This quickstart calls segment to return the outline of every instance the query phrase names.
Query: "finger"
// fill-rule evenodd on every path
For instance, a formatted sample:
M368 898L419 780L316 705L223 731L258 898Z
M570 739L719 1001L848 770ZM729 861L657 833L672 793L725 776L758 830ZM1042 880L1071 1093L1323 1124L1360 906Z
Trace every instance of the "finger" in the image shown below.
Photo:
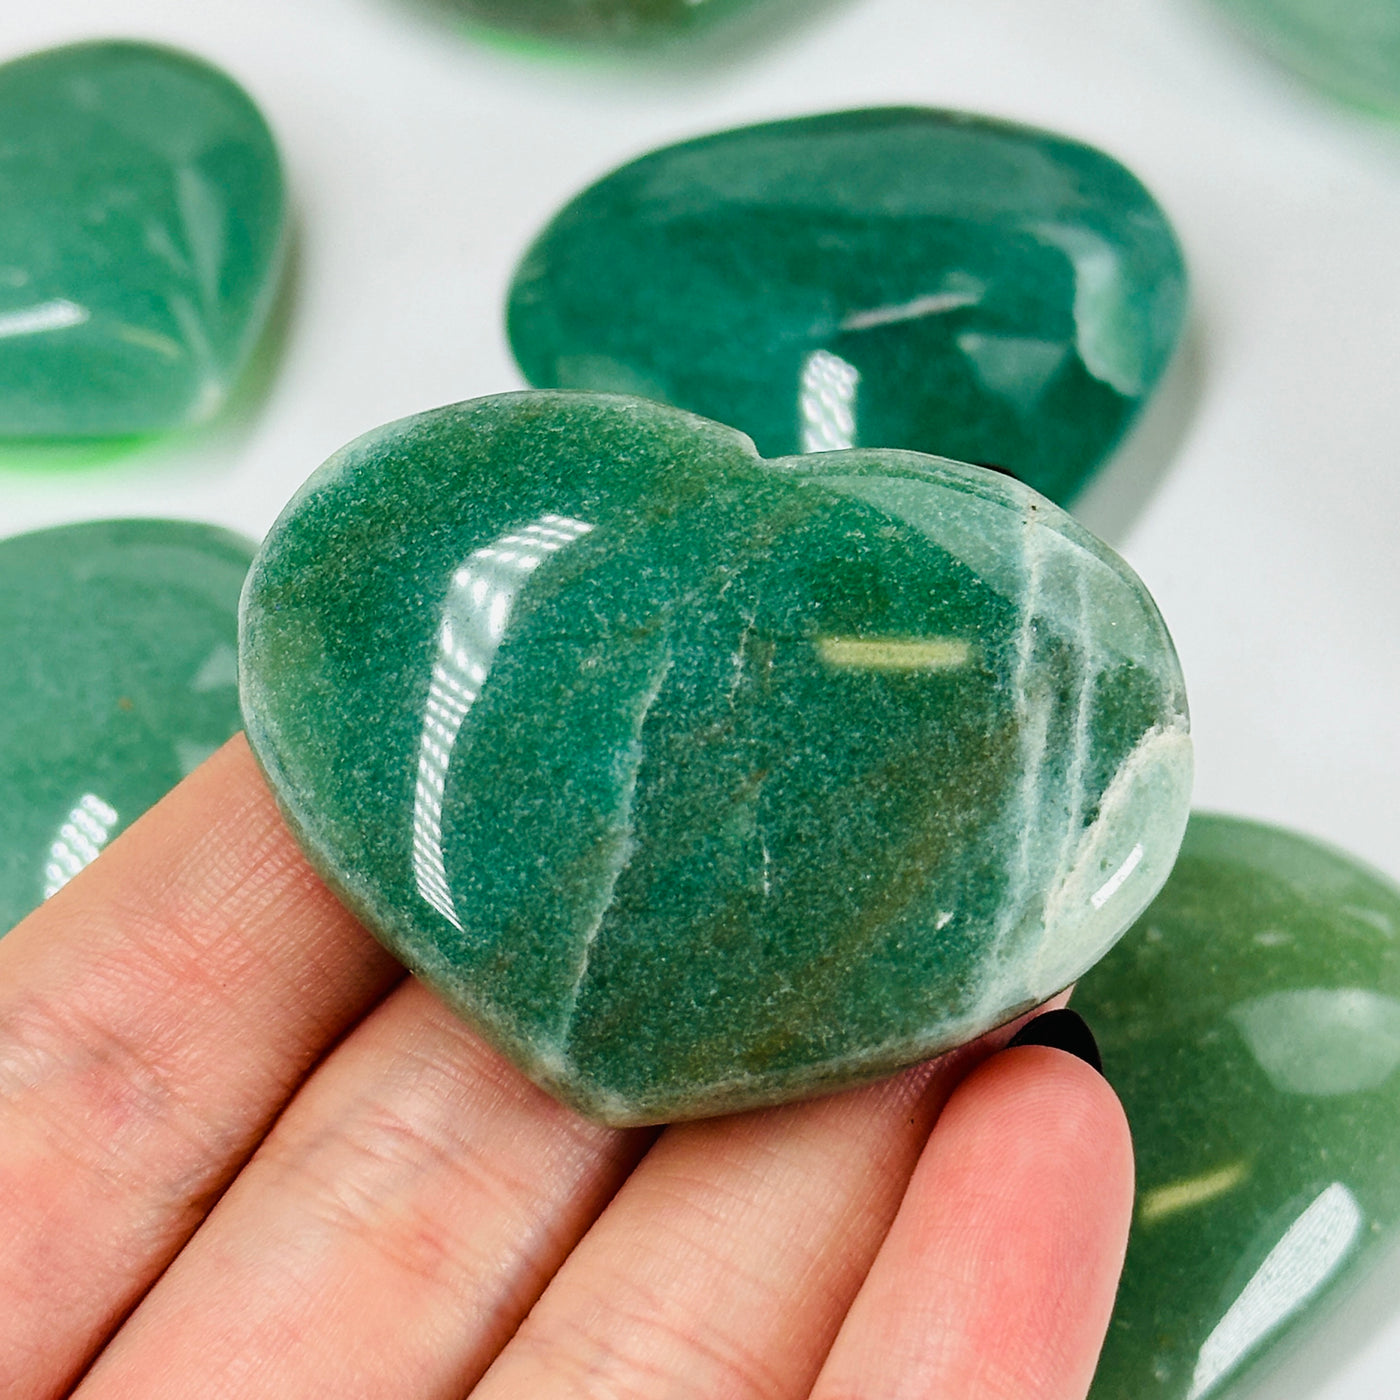
M1105 1080L1084 1062L1056 1049L1028 1046L1005 1051L970 1076L950 1099L909 1186L898 1215L823 1369L811 1400L1084 1400L1109 1318L1126 1242L1132 1199L1131 1143L1122 1110Z
M221 1400L279 1400L326 1394L344 1400L394 1395L426 1400L463 1395L489 1363L653 1135L593 1126L542 1093L501 1060L424 988L412 982L399 989L329 1057L304 1088L207 1221L103 1354L77 1393L82 1400L178 1400L215 1389Z
M583 1394L772 1400L804 1397L890 1222L931 1125L954 1082L991 1047L984 1044L881 1084L814 1102L668 1129L567 1263L475 1395L473 1400L541 1400Z
M240 736L123 835L86 871L0 941L0 1220L0 1394L17 1400L58 1395L183 1243L292 1090L326 1048L393 983L397 967L328 893L296 850Z

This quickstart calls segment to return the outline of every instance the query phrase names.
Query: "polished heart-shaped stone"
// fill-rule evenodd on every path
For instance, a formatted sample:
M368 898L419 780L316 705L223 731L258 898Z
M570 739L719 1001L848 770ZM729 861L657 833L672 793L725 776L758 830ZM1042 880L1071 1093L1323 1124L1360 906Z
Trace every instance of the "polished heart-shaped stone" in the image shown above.
M998 473L909 453L858 451L766 461L735 431L649 401L546 391L483 399L392 424L352 443L311 478L266 539L244 594L241 689L249 739L314 866L382 939L537 1081L587 1113L616 1124L698 1115L811 1093L877 1075L976 1036L1066 986L1106 950L1166 878L1186 819L1191 762L1182 679L1167 631L1141 583L1111 551L1043 498Z
M688 35L715 20L754 5L760 0L439 0L453 12L507 34L555 40L630 44L638 42L653 43L673 37Z
M1100 1038L1106 1073L1122 1098L1132 1126L1138 1169L1138 1197L1125 1268L1091 1400L1244 1400L1295 1349L1320 1337L1318 1324L1367 1270L1393 1250L1400 1228L1400 888L1352 858L1292 832L1229 817L1193 815L1176 865L1163 890L1120 944L1081 981L1074 1000Z
M5 932L98 855L103 847L240 727L236 667L238 598L255 546L221 529L178 520L117 520L58 527L0 541L0 766L0 933Z
M1400 0L1297 0L1217 0L1225 12L1274 56L1321 87L1349 101L1390 114L1400 113Z
M808 117L729 131L652 152L612 173L571 201L544 230L518 267L509 297L508 330L516 358L531 384L643 394L736 426L768 456L863 446L913 449L1004 468L1063 505L1119 441L1164 371L1179 337L1186 303L1181 251L1161 209L1130 171L1100 151L1045 131L963 114L919 109L879 109Z
M0 67L0 436L72 438L141 434L205 421L222 407L262 332L274 299L284 248L284 194L279 160L267 125L247 95L225 75L190 55L142 43L98 41L41 52Z

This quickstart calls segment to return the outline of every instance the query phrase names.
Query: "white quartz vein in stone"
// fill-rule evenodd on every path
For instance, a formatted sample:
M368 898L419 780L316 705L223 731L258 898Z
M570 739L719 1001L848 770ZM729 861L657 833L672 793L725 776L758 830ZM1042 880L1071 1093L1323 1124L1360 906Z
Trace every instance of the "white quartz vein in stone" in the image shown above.
M633 808L645 747L642 736L647 719L674 664L673 654L667 644L645 692L641 694L634 714L628 746L621 756L622 781L613 822L614 838L608 856L607 870L599 889L596 904L588 919L580 943L575 971L562 1004L560 1029L555 1042L560 1055L569 1038L596 942L612 902L617 883L636 850L633 831Z
M1097 684L1097 666L1092 659L1090 647L1091 615L1084 571L1077 570L1075 579L1079 608L1075 637L1080 663L1069 761L1066 766L1064 782L1067 799L1067 809L1063 835L1056 865L1056 879L1060 878L1068 867L1074 846L1080 834L1084 815L1085 779L1091 735L1090 723Z
M1036 518L1036 507L1032 502L1027 508L1021 535L1023 570L1021 606L1014 645L1016 659L1010 680L1018 738L1019 784L1007 821L1017 832L1015 855L1003 901L989 944L987 964L990 970L996 968L1008 939L1021 920L1031 879L1032 849L1045 766L1050 719L1051 697L1043 691L1037 703L1028 694L1035 654L1037 610L1045 564L1045 535Z
M1095 820L1081 833L1070 862L1050 887L1043 907L1041 943L1030 985L1031 993L1041 998L1068 984L1107 951L1122 930L1140 913L1165 875L1180 839L1189 795L1192 746L1185 719L1180 717L1147 730L1120 764L1099 799Z

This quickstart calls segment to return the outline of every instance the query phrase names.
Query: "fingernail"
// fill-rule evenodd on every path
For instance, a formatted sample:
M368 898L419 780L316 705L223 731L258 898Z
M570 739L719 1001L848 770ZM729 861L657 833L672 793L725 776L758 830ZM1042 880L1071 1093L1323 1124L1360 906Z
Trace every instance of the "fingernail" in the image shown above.
M1018 1031L1008 1043L1007 1048L1030 1045L1040 1045L1061 1050L1080 1058L1102 1075L1103 1066L1096 1040L1084 1019L1072 1009L1061 1009L1045 1013L1031 1020Z

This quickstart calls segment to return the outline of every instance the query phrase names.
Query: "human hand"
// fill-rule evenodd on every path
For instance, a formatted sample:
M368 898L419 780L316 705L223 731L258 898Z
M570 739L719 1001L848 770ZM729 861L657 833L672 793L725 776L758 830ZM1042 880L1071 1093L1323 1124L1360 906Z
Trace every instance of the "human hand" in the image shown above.
M507 1400L800 1400L1083 1400L1107 1321L1131 1214L1131 1153L1123 1114L1106 1082L1079 1058L1039 1045L992 1053L1015 1029L883 1083L817 1101L653 1131L611 1131L584 1121L533 1087L391 960L324 888L295 848L241 739L234 740L0 944L0 1396L34 1400L75 1392L82 1400L298 1397Z

